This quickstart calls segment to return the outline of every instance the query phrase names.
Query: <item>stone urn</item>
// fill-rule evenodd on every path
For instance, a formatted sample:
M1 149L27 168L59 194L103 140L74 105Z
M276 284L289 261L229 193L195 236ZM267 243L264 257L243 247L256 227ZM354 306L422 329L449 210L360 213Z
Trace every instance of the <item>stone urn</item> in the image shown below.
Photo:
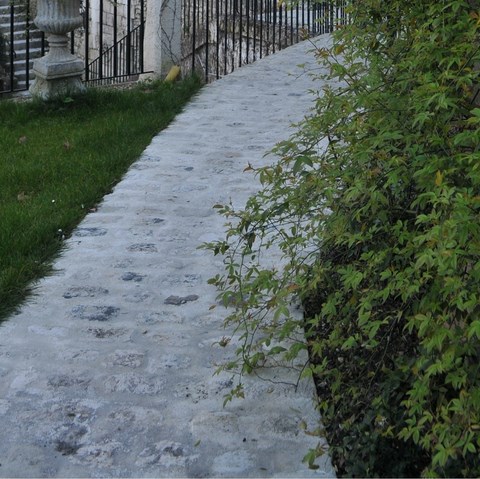
M71 54L68 44L68 34L75 29L82 25L83 21L80 11L80 0L37 0L37 15L33 21L39 29L47 34L47 40L49 44L49 52L43 57L34 61L33 68L35 75L35 80L30 89L31 94L45 99L57 96L61 96L83 92L85 88L81 80L84 69L83 60Z

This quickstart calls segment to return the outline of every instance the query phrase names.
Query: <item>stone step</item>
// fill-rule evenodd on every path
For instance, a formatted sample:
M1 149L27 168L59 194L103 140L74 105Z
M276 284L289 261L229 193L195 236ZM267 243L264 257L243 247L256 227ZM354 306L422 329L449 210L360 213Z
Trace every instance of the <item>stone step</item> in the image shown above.
M24 58L22 59L18 59L13 62L14 73L16 77L26 76L26 59ZM41 55L37 55L39 56L29 58L29 69L31 70L33 66L33 61Z
M23 90L27 90L26 76L24 73L23 75L14 77L14 90L18 90L19 91ZM29 81L29 86L31 85L35 78L35 77L32 71L30 74ZM10 85L9 87L10 81L8 77L5 84L7 92L10 88Z
M26 38L16 38L13 44L13 55L16 57L23 54L26 55L27 43ZM42 46L42 40L40 36L34 36L29 38L28 44L30 52L37 50L41 50ZM6 55L9 56L11 46L9 41L6 46Z
M27 76L25 66L24 64L14 64L14 73L15 89L26 89L26 78ZM33 59L28 63L30 64L29 73L29 82L30 84L34 81L35 75L32 69L33 63Z
M14 31L13 34L14 40L14 44L19 41L25 41L26 39L26 34L25 30L20 30L22 31ZM42 33L37 29L31 29L29 32L29 36L30 40L35 39L41 39L42 35ZM5 35L7 40L9 41L11 36L9 31L6 35L4 32L4 36Z
M27 33L27 25L25 21L15 23L13 30L14 40L18 39L25 38ZM11 36L11 27L10 23L2 23L0 18L0 33L9 40ZM41 38L41 33L36 26L31 22L28 30L31 38L36 36Z
M27 51L24 47L23 49L15 50L14 53L14 65L17 65L24 64L27 57ZM42 51L40 47L41 46L36 46L29 49L29 58L32 59L40 57L42 55Z
M9 19L11 14L12 8L8 5L6 6L0 6L0 17L6 17ZM26 16L26 10L23 8L15 5L13 9L15 17L22 17Z
M14 31L16 31L25 30L27 25L26 22L25 17L14 16L14 21L13 27ZM8 15L0 15L0 28L7 30L10 30L11 26L10 20L10 16ZM35 28L33 24L33 22L30 22L31 27Z

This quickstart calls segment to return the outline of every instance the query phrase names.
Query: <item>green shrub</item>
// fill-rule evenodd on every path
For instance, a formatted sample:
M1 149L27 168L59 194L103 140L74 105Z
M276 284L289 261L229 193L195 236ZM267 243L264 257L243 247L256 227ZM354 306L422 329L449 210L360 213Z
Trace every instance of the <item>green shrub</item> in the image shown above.
M231 220L225 241L209 245L216 253L225 254L226 274L213 279L226 303L236 300L237 310L226 319L240 328L243 341L237 360L224 367L249 372L271 356L291 360L303 348L310 352L310 361L301 374L315 376L332 455L339 472L350 476L480 476L480 110L472 100L479 80L479 9L475 2L463 0L363 0L350 6L351 24L335 33L333 48L316 52L320 61L330 69L326 79L341 81L340 87L326 87L316 102L315 112L302 123L297 135L275 148L280 158L276 165L256 170L264 187L239 212L226 205L219 210ZM274 244L284 254L284 266L264 267L260 259ZM292 294L299 295L307 312L304 322L288 313ZM303 328L304 342L295 333ZM280 342L282 347L264 348Z

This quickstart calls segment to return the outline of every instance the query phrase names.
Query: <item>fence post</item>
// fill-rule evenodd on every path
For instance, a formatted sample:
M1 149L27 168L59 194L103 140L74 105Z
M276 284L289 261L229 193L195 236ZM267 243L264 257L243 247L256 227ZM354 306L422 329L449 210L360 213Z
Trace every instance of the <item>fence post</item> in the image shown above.
M147 0L147 9L145 33L144 67L146 72L152 72L154 76L165 76L173 65L180 65L181 57L181 20L182 0Z

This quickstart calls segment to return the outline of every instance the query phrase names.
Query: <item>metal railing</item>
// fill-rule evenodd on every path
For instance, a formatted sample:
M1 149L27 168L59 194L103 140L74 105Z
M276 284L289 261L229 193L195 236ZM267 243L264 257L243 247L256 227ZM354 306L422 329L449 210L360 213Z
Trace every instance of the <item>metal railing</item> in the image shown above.
M306 38L329 32L347 21L345 5L348 0L177 0L182 2L182 72L197 71L208 81L227 74L241 66L273 53ZM82 11L84 26L71 35L71 49L84 59L85 66L84 82L94 85L131 80L144 71L144 33L146 0L83 0ZM45 54L47 47L43 34L36 29L33 23L29 0L0 0L0 94L28 89L33 79L32 64L34 59Z
M144 40L145 20L146 0L127 0L124 6L124 24L122 28L118 21L120 5L116 2L98 0L92 3L98 4L98 10L99 14L97 36L100 50L96 59L92 61L89 60L90 54L90 45L86 44L84 53L85 63L85 74L84 81L91 85L101 85L124 82L137 78L139 74L144 73ZM113 8L108 25L104 17L104 3L110 3ZM109 38L113 38L113 43L105 49L106 25L112 30ZM88 22L85 26L85 36L90 39L90 26ZM90 0L84 0L85 9L88 13L91 9Z
M87 65L85 73L85 83L96 86L129 81L137 78L139 74L144 73L143 56L144 22L132 31L129 31L126 36L107 49L96 59Z
M32 23L29 2L19 4L5 0L0 0L0 93L21 91L29 88L31 81L31 68L33 59L41 56L44 49L44 35L36 29Z
M280 50L301 40L324 33L328 33L347 21L346 0L300 0L293 2L273 0L184 0L183 17L183 31L184 39L183 46L184 68L198 72L204 76L207 82L231 72L237 68Z

